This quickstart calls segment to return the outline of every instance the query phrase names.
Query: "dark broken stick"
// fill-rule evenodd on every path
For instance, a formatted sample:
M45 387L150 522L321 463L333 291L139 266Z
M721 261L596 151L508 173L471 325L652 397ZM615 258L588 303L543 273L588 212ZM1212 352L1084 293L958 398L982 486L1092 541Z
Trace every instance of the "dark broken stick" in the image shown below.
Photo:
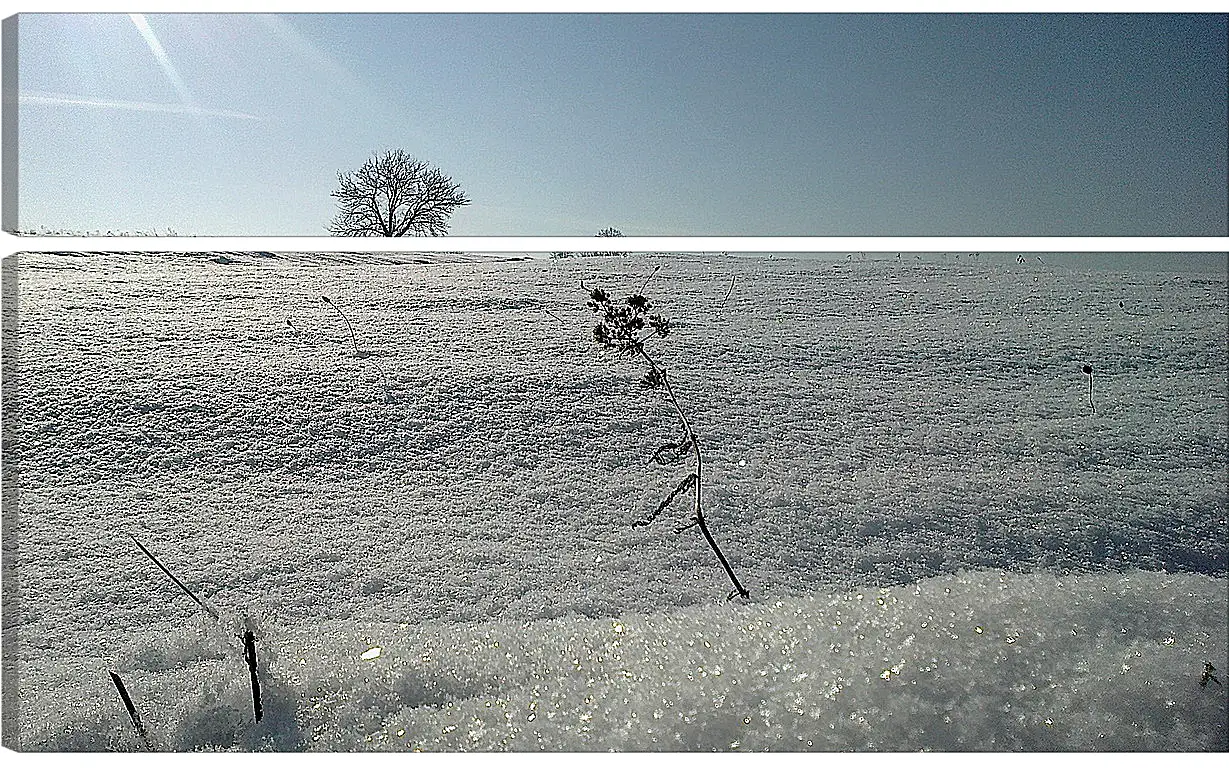
M567 326L567 324L563 319L553 312L544 306L540 306L541 310L546 314L550 316L562 324Z
M144 743L147 749L152 751L152 747L146 731L122 680L117 673L113 672L109 673L114 684L117 689L136 731Z
M254 632L250 629L245 631L244 638L244 657L249 669L253 700L254 713L256 722L260 722L262 715L262 710L259 681L257 667L257 661Z
M645 280L641 287L639 293L643 294L644 291L651 279L657 274L661 267L660 263L659 265L655 265L653 270Z

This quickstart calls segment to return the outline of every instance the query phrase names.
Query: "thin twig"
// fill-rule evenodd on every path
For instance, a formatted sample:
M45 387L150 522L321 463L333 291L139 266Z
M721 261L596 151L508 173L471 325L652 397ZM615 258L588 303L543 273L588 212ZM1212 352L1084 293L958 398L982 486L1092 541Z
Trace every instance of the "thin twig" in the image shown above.
M641 347L645 342L654 337L660 335L660 328L654 328L641 337L635 338L630 341L630 346L633 348Z
M541 306L540 309L545 313L549 315L564 325L567 325L566 321L565 321L560 317L544 306Z
M657 273L660 270L661 266L660 264L655 266L652 272L645 280L641 287L639 293L643 294L645 289L650 281Z
M734 573L732 568L720 549L710 531L703 516L696 516L696 520L704 537L717 556L721 564L735 587L735 591L728 595L726 599L731 599L736 595L745 599L749 599L749 593L741 584Z
M148 557L177 585L195 602L212 616L215 621L220 621L220 617L217 611L205 603L182 582L164 565L130 532L128 534L145 555Z
M385 393L385 401L390 402L392 398L391 397L390 390L388 384L388 378L384 370L380 364L372 358L369 362L376 367L382 378L382 383Z
M351 336L355 357L359 358L363 357L359 349L355 332L351 323L347 317L336 304L327 297L322 295L323 301L330 306L333 307L346 324ZM375 366L382 378L382 383L385 394L385 401L391 401L391 396L388 377L381 365L376 360L369 360L370 363Z
M697 477L694 473L689 475L674 488L658 505L653 512L649 514L646 518L633 523L631 527L643 527L648 525L681 493L685 491L696 482Z

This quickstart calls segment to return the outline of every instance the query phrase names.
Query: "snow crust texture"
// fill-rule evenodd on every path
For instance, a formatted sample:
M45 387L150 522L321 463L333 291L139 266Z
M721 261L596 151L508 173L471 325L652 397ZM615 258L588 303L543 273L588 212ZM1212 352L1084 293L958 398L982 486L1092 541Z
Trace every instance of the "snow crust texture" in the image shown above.
M1224 273L1075 270L999 261L850 264L812 259L753 259L712 256L524 261L258 254L187 256L23 254L4 262L18 334L6 337L5 442L5 660L18 668L17 715L5 745L34 750L142 749L106 671L125 677L157 749L476 750L1200 750L1228 748L1225 686L1200 680L1208 662L1227 683L1227 281ZM644 370L594 345L581 282L622 296L641 289L676 328L657 348L706 451L705 505L711 528L754 598L750 604L724 602L729 585L711 553L678 504L645 529L630 526L671 490L683 469L648 465L653 449L679 437L669 404L637 384ZM266 717L255 725L238 636L245 620L259 631ZM216 625L133 545L130 531L225 619Z

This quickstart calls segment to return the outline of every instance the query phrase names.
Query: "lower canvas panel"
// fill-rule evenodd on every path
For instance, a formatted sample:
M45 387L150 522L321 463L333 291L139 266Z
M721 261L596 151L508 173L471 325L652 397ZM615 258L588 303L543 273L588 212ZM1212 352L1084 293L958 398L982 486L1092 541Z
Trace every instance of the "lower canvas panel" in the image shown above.
M4 261L4 746L24 750L1075 750L1225 750L1229 536L1226 527L1226 264L1224 255L898 254L622 254L19 254ZM109 672L119 675L145 736L137 729ZM252 666L262 707L256 721Z

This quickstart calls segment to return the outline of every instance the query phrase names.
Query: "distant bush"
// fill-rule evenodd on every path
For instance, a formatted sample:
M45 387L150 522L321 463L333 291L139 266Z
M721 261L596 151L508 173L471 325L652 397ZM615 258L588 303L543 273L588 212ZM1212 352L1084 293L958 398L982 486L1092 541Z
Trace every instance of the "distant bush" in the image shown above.
M578 257L612 257L624 255L622 252L606 251L580 252L557 251L550 254L552 259L560 259ZM599 231L596 235L598 237L624 237L623 233L617 229L610 226Z
M31 229L14 229L13 234L20 236L60 236L83 237L177 237L181 235L174 230L168 227L165 232L160 232L155 228L149 231L139 230L132 231L126 230L109 230L105 231L97 230L78 230L54 228L41 226Z
M601 230L597 233L597 237L623 237L623 233L617 229L612 227L608 227ZM622 255L618 252L600 251L602 252L594 252L588 255L598 257L604 257L617 256Z

